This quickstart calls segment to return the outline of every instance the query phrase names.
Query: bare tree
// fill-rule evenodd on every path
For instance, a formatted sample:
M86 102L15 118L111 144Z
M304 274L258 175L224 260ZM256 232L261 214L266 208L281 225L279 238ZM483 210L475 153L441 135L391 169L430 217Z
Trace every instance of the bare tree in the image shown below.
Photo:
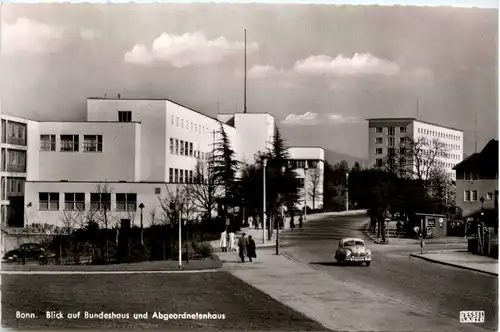
M78 228L82 228L85 224L85 220L84 211L78 210L64 210L62 216L60 220L62 227L62 231L68 235L69 235L73 232L72 231Z
M108 232L109 224L110 220L113 220L111 216L111 200L112 188L106 183L97 185L95 193L91 193L91 203L90 210L92 210L92 221L96 222L105 228L105 245L106 265L109 261L109 245Z
M199 160L196 165L194 177L194 185L188 185L189 189L186 190L187 196L197 210L205 212L210 219L212 212L215 208L217 199L220 193L219 187L216 182L211 161L212 157L211 156L208 163Z
M316 205L316 201L322 197L323 193L322 188L323 190L322 175L320 169L315 168L308 171L307 176L304 181L307 181L307 198L311 198L313 206L313 211Z

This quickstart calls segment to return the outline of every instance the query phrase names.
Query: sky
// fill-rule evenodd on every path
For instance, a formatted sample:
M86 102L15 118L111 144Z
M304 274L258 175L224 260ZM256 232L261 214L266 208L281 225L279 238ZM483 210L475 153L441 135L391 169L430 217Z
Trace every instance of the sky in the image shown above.
M477 145L479 149L493 138L498 138L498 11L494 9L444 7L260 4L3 4L1 8L0 93L3 113L39 120L85 120L86 97L121 96L125 98L168 98L213 116L218 112L243 111L244 29L247 29L247 112L266 112L273 115L289 145L316 146L367 159L368 138L366 117L413 117L464 130L464 153L474 153L477 120ZM452 1L459 7L472 3L482 7L497 7L498 1Z

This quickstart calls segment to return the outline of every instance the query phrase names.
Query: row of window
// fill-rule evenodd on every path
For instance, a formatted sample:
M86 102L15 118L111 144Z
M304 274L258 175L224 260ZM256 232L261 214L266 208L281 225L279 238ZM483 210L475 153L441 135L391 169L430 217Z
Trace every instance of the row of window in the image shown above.
M26 171L27 154L25 150L21 150L9 149L1 148L1 171L12 172L23 173L27 172Z
M473 202L478 201L478 191L476 190L466 190L468 191L464 191L464 201L469 202ZM493 198L493 192L488 192L485 198L485 200L492 200Z
M103 152L103 135L83 135L82 152ZM80 151L80 142L79 135L75 134L73 135L60 135L60 152L76 152ZM56 135L44 134L40 136L40 151L56 151Z
M60 210L60 194L52 192L41 192L39 195L38 209L42 211L56 211ZM116 207L115 211L124 212L135 212L137 209L137 194L127 193L116 193ZM86 210L85 193L64 193L64 210L73 211L82 211ZM90 193L90 210L111 210L111 193Z
M433 136L437 138L449 139L451 140L460 141L460 136L447 133L445 133L433 130L421 128L418 128L418 132L419 134L423 134Z
M395 144L395 137L390 137L392 136L388 137L388 145L390 146L394 146ZM376 137L375 139L375 143L378 144L383 144L384 140L383 141L383 137ZM406 144L408 140L408 137L400 137L400 141L399 139L400 144Z
M207 127L197 124L191 121L185 120L176 116L172 115L171 118L171 124L185 129L195 133L201 134L205 134L205 135L214 133L215 131L216 130L211 130Z
M1 142L9 144L27 146L27 125L23 123L20 123L12 121L7 121L2 118L1 124L2 138Z
M170 153L173 154L192 157L203 160L208 160L210 153L206 153L201 151L196 150L192 147L195 145L191 142L184 141L178 139L170 138Z
M289 163L289 167L292 169L305 169L307 164L308 169L309 168L317 168L319 160L290 160Z
M395 127L388 127L388 135L390 136L394 136L395 134ZM402 133L406 133L407 131L407 127L399 127L399 132ZM383 127L377 127L376 129L376 133L383 133Z
M169 168L169 181L175 183L194 183L195 181L192 170L188 170L173 168Z

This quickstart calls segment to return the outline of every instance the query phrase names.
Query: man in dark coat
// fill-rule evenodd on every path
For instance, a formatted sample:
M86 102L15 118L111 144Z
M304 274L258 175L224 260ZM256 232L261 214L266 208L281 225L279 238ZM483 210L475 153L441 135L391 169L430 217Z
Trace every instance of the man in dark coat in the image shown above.
M252 262L252 258L256 258L256 246L254 240L253 241L251 234L248 238L247 247L247 254L250 262Z
M246 233L243 233L241 237L240 237L238 241L239 257L240 257L242 262L244 263L245 261L245 257L247 254L247 246L248 242L246 237Z

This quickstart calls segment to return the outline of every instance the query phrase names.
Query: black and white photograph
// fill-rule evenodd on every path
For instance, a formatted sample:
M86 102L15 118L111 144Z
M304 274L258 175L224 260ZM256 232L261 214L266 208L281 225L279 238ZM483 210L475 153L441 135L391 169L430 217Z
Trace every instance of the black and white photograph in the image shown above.
M1 327L14 330L121 329L277 331L451 331L498 331L498 152L498 78L499 16L497 0L373 1L290 2L200 2L112 3L0 2L0 117Z

